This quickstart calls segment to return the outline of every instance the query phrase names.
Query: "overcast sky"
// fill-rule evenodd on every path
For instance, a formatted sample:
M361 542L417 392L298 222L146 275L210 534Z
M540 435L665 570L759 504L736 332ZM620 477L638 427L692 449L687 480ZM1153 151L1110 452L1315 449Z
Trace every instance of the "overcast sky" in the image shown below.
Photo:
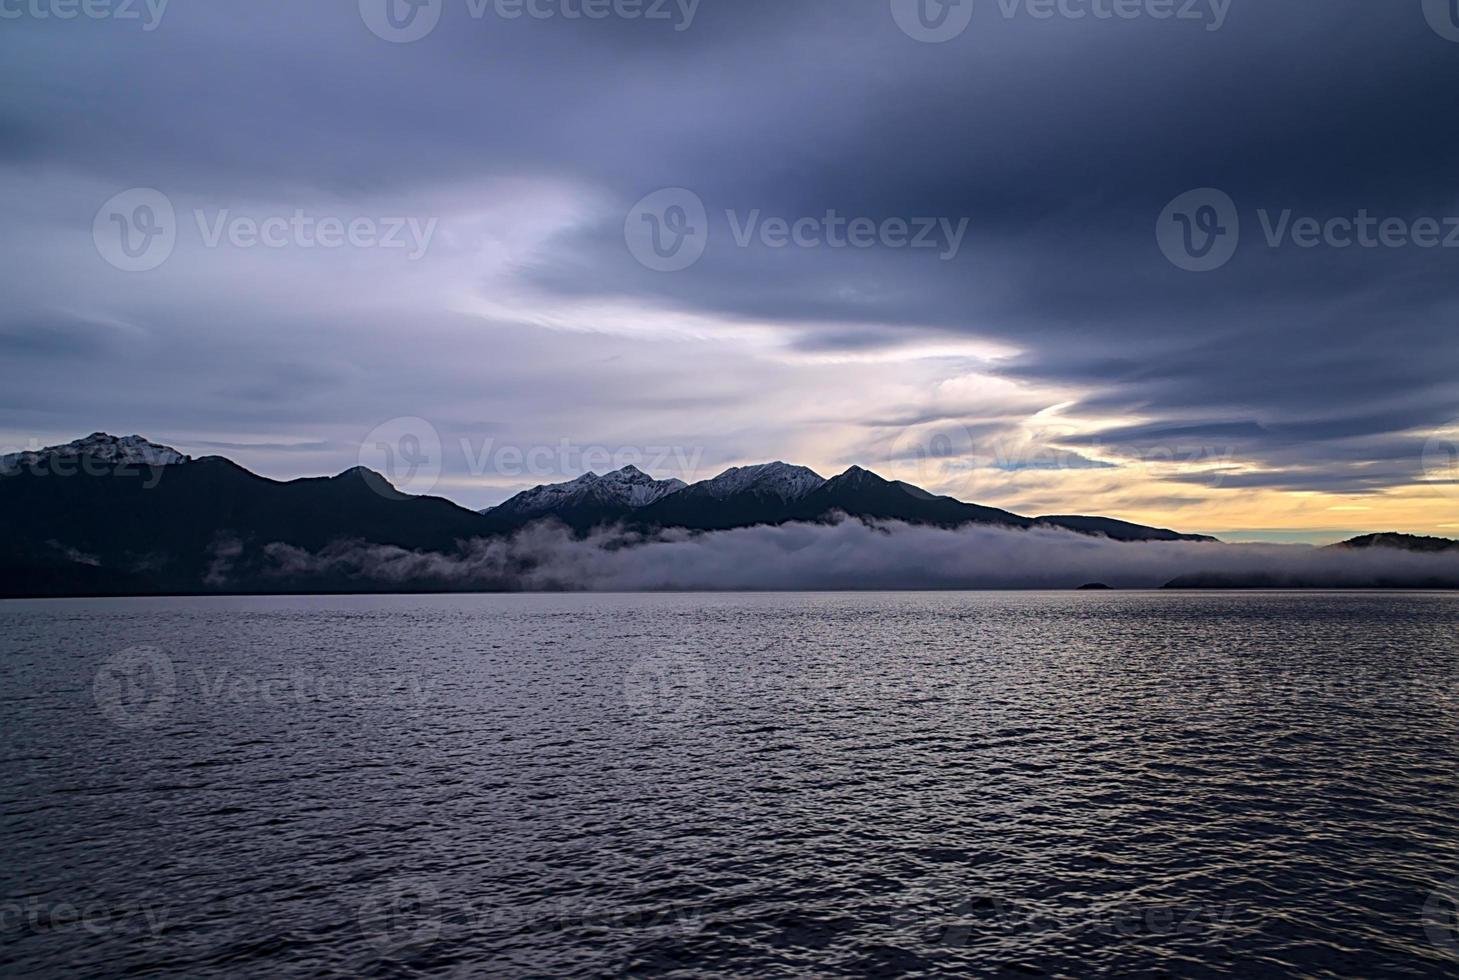
M319 475L364 462L405 484L481 508L525 487L631 461L657 475L704 479L728 465L785 458L830 475L854 463L967 499L1030 513L1101 513L1234 538L1327 539L1352 530L1459 531L1459 33L1446 0L969 0L945 8L936 0L170 0L0 0L0 353L0 442L18 449L104 430L230 457L270 477Z

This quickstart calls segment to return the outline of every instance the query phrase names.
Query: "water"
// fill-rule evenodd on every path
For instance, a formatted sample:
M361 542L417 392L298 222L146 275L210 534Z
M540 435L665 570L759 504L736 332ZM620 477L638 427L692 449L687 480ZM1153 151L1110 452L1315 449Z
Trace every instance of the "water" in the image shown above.
M1453 901L1459 897L1459 596L1186 593L422 597L0 602L0 690L5 738L0 773L0 975L717 976L953 975L1459 976Z

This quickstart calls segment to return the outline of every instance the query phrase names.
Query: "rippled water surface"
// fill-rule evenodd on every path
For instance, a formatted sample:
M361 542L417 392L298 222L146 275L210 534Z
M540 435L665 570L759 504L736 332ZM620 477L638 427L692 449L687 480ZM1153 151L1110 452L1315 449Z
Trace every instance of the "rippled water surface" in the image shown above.
M4 738L0 777L0 975L719 976L949 975L1459 976L1453 902L1459 891L1459 597L1448 595L1079 594L513 596L0 602L0 677Z

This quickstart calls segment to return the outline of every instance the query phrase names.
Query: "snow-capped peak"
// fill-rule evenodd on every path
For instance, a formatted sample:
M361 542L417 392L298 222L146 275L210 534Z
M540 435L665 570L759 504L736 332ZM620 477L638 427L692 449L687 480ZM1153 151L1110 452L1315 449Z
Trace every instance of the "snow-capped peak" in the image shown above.
M590 472L568 482L539 486L519 494L489 512L530 516L547 513L562 507L584 503L641 508L685 487L685 482L675 479L655 480L634 466L628 465L618 470L602 475Z
M777 496L786 501L797 500L816 490L827 481L809 468L778 462L732 468L699 485L703 492L716 499L723 499L742 492L753 492Z
M54 461L87 458L118 465L164 466L182 464L191 461L189 457L169 447L154 443L138 435L118 437L106 433L96 432L84 438L65 444L14 453L0 457L0 473L10 474L25 469L46 465Z
M599 487L610 491L615 498L619 498L630 507L639 508L655 502L663 497L682 489L687 485L682 480L674 479L657 481L631 464L616 471L606 474L599 478Z

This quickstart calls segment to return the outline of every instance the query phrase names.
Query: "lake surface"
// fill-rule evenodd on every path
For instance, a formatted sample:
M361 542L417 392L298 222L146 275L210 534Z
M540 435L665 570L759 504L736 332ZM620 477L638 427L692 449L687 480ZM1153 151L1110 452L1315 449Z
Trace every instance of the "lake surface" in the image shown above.
M28 601L0 603L0 799L0 976L791 976L900 975L1459 976L1459 595L1030 593L974 594L515 596Z

